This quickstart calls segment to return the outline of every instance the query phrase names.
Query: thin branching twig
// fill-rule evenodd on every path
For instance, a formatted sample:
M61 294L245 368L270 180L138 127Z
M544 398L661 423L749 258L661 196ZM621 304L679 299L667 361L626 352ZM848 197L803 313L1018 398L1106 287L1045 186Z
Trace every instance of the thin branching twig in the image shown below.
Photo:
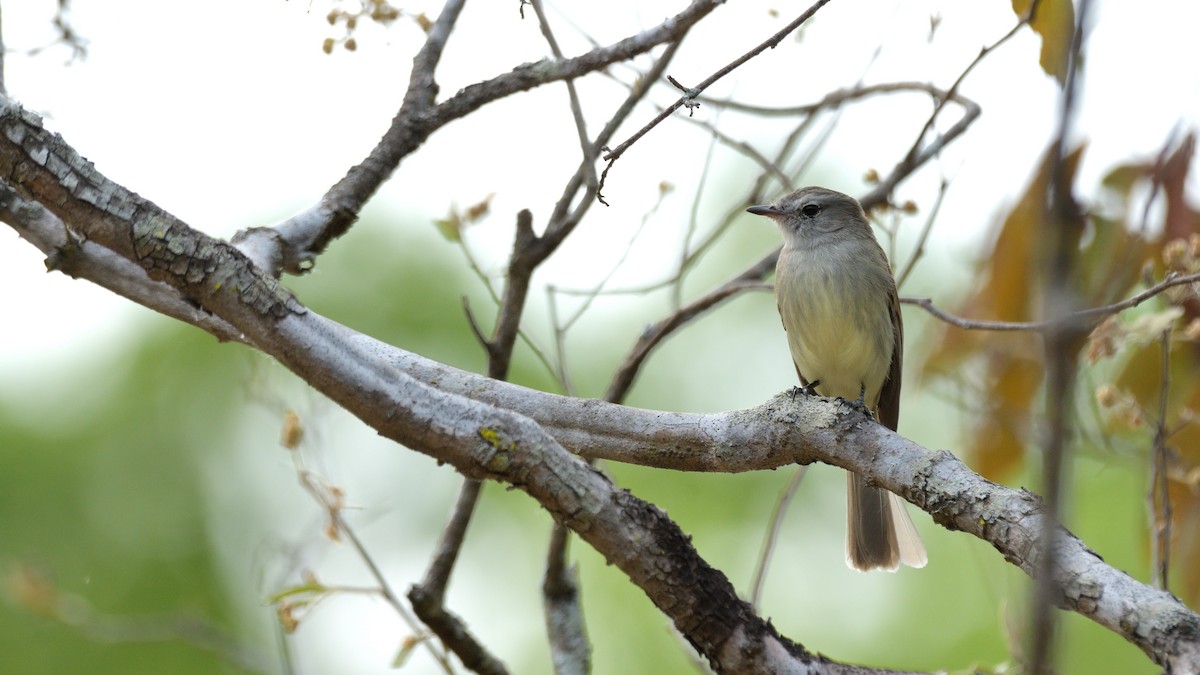
M774 48L786 37L806 22L822 7L830 0L819 0L798 17L768 39L717 71L697 85L686 90L685 94L674 103L626 140L603 156L606 165L601 175L599 188L595 196L601 203L605 203L602 192L606 177L616 160L643 136L681 107L692 103L697 96L710 86L768 48Z
M901 297L900 301L905 304L918 306L942 321L962 329L1007 332L1044 332L1062 324L1071 324L1083 326L1093 326L1106 317L1139 305L1173 287L1200 283L1200 273L1181 275L1171 272L1163 280L1125 300L1102 306L1076 311L1064 316L1037 321L1015 322L970 319L954 315L937 308L930 298Z

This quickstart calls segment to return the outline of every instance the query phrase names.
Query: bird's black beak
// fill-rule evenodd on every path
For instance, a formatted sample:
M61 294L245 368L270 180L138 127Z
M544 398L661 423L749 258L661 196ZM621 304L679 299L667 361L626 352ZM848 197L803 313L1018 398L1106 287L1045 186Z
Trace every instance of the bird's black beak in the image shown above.
M770 205L755 205L746 209L747 212L756 215L772 217L777 217L783 215L781 211Z

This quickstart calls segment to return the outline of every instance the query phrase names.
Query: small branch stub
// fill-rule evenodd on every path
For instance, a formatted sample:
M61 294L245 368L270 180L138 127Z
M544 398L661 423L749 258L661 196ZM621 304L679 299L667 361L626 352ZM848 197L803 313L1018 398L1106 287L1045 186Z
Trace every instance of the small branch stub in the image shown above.
M684 86L672 76L668 75L667 80L674 86L685 94L686 100L681 104L689 110L689 117L692 117L695 109L700 107L700 103L695 99L701 94L702 90L698 88L688 88Z

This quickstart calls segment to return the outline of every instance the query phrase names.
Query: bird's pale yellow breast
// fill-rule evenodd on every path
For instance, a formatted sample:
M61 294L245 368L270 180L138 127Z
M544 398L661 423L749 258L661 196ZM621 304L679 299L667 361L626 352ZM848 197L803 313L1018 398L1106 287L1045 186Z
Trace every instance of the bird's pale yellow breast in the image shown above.
M858 398L861 388L865 387L865 401L873 410L890 367L894 337L885 278L878 281L862 278L872 276L863 266L839 264L830 251L804 251L785 249L780 258L776 281L776 296L792 356L801 374L809 382L821 380L817 390L820 394L853 400ZM880 289L870 288L881 283Z

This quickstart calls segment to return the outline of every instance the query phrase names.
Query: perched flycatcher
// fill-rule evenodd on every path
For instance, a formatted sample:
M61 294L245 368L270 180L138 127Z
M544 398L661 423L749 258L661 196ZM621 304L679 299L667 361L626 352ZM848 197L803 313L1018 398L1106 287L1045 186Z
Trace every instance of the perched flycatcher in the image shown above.
M901 380L903 330L897 290L890 266L857 199L822 187L806 187L785 196L772 205L754 206L747 211L772 218L783 234L784 243L776 268L775 293L792 358L802 384L820 395L862 401L888 429L897 429ZM901 562L912 567L924 567L928 556L901 499L882 489L870 487L856 474L848 473L848 508L847 565L861 571L877 569L895 571Z

